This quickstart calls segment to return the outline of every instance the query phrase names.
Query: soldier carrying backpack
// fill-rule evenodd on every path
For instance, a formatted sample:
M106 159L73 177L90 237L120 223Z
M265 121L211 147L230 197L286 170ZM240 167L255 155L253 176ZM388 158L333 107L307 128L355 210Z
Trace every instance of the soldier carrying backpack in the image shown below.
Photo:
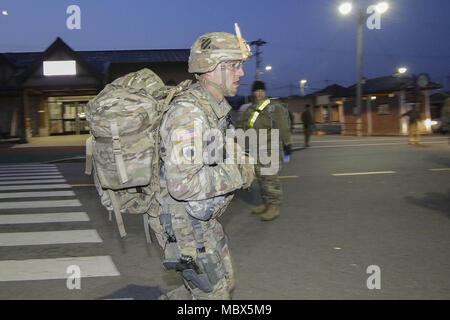
M189 72L194 73L199 82L188 87L183 83L172 89L166 88L154 74L148 70L126 76L113 82L114 88L105 88L88 106L93 139L89 142L95 171L94 179L103 203L110 212L114 211L122 235L126 234L119 213L130 212L143 213L164 252L163 264L168 269L174 269L181 273L184 285L166 294L161 298L176 299L229 299L234 286L233 270L227 240L222 227L216 219L225 211L236 190L249 187L253 181L254 167L242 152L236 142L231 144L238 152L231 152L227 149L229 144L216 146L236 156L232 163L217 161L217 158L205 157L207 144L196 144L203 139L201 133L215 130L223 134L231 125L228 114L231 108L223 97L236 95L240 77L244 75L241 63L251 55L250 49L242 37L223 32L203 34L192 46L189 61Z

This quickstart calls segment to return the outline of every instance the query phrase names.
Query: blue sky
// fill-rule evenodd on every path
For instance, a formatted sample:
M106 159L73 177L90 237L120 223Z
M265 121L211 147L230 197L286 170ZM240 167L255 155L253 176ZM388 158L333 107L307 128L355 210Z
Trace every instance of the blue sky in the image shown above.
M174 48L189 48L198 36L206 32L221 31L234 32L234 22L238 22L246 39L252 41L260 38L268 43L262 48L263 66L271 64L272 70L261 75L266 84L270 95L300 94L298 81L303 78L308 80L307 93L333 83L348 86L356 82L356 36L357 24L356 9L351 16L341 16L336 9L342 1L336 0L230 0L224 1L208 0L129 0L125 1L87 0L1 0L0 10L8 10L8 16L0 15L0 52L43 51L59 36L75 50L149 49ZM391 0L389 10L381 18L381 30L364 29L364 48L363 75L369 78L393 74L399 65L407 65L410 74L428 73L432 80L440 82L450 91L450 0ZM70 30L66 28L67 6L77 4L81 10L81 30ZM246 75L241 82L240 94L247 94L255 75L255 60L251 59L245 66ZM353 0L354 8L365 9L377 0Z

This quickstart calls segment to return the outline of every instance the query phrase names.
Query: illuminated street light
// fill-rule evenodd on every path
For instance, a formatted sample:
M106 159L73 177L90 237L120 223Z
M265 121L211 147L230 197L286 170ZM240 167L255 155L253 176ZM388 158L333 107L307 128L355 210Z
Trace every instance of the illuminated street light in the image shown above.
M271 71L272 70L272 66L268 65L265 67L266 72L267 71Z
M356 133L358 136L362 135L362 119L361 115L362 95L362 77L363 55L363 27L364 21L367 16L362 8L360 8L358 17L357 40L357 73L356 96ZM345 2L339 6L339 10L341 14L345 15L349 13L352 9L352 4L349 2ZM377 11L380 13L386 12L389 6L386 2L382 2L376 5Z
M388 10L389 6L390 5L386 2L381 2L376 5L376 6L377 11L381 14L384 13Z
M2 10L2 15L3 15L7 16L8 14L7 10Z
M307 82L307 80L305 79L301 79L299 82L300 86L300 90L303 97L305 94L305 85Z
M399 67L398 69L398 73L401 74L402 74L406 73L407 69L406 67Z
M339 7L339 10L341 14L346 15L350 13L352 9L352 3L348 2L344 2L346 3L342 3Z

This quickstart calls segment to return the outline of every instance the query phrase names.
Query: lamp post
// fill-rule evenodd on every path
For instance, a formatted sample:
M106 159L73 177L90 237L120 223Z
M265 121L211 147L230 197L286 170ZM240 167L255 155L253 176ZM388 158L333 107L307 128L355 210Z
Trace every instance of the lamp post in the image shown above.
M300 86L300 90L303 97L305 94L304 90L305 86L306 82L307 84L307 80L305 79L303 79L299 81Z
M261 40L263 39L258 39L258 40L250 42L250 45L255 45L257 48L255 55L256 61L256 67L255 80L260 80L261 71L260 68L261 61L260 56L262 52L260 51L260 47L266 44L268 42Z
M361 10L360 8L358 16L357 41L357 74L356 97L356 114L357 118L356 123L356 135L361 137L362 133L362 127L361 129L362 121L362 107L361 109L362 101L362 77L363 55L363 24L366 17L367 17L362 8ZM349 14L352 10L352 3L346 2L339 6L339 10L341 14L345 15ZM382 2L376 5L376 10L380 13L384 13L388 9L388 5L386 2Z

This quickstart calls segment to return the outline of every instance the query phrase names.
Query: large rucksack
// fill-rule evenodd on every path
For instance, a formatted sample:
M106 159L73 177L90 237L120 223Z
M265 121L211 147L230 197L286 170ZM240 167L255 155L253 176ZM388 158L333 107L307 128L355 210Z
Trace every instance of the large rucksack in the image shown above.
M157 199L160 190L159 171L159 129L163 114L167 111L170 102L174 96L188 87L191 81L187 80L174 87L165 86L161 79L149 69L142 69L119 78L109 84L94 98L88 102L86 110L91 135L86 142L86 174L90 175L93 168L93 179L103 205L109 212L109 217L114 212L121 238L126 235L121 213L143 214L146 238L150 243L150 237L148 227L148 214L157 218L159 211L159 203Z

